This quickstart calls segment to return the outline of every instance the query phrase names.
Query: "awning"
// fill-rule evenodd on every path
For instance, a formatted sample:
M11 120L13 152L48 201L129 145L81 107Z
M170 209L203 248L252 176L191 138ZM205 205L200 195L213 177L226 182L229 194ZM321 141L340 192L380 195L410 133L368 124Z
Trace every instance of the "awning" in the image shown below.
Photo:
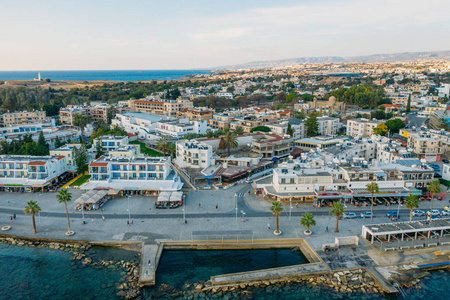
M277 161L281 159L277 157L272 157L271 161Z
M376 172L376 175L382 177L386 176L387 175L383 172Z

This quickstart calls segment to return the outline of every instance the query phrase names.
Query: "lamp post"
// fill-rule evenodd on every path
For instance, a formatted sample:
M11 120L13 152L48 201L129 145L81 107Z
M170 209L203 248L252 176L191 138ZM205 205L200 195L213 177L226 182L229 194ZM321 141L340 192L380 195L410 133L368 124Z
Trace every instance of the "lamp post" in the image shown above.
M129 216L129 220L128 220L131 225L131 217L129 204L129 200L131 196L132 195L129 195L127 196L128 200L128 209L127 209Z
M400 206L403 206L399 203L401 203L400 198L398 200L398 205L397 218L398 221L399 217L399 212Z
M237 224L238 216L238 212L237 199L237 195L236 192L234 196L235 200L235 210L236 218L236 222Z
M289 221L291 219L292 207L292 196L293 195L289 194L290 198L290 208Z
M35 194L35 201L37 205L38 203L38 198L37 200L38 196L37 198L38 195L40 196L41 194ZM41 215L39 210L38 214L39 222L41 219Z
M85 224L84 209L84 203L83 201L81 209L82 213L83 224Z
M185 213L185 209L184 208L182 209L183 213L183 224L187 223L186 222Z

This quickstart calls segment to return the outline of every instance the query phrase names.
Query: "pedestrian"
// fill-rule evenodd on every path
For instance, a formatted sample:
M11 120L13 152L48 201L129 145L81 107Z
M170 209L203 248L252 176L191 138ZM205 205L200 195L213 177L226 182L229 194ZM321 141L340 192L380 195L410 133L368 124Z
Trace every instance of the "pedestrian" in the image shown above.
M329 230L328 226L326 226L326 232L330 231Z
M102 220L105 221L105 218L102 214Z
M149 258L148 263L149 267L151 264L151 260Z
M216 204L216 211L218 208L218 204Z
M199 203L199 208L201 208L201 203Z
M270 223L267 224L267 229L270 230Z
M16 219L16 214L14 212L13 216L13 219Z
M134 218L131 219L131 224L133 224Z
M127 220L127 226L131 225L130 224L129 220Z
M10 216L10 220L13 221L13 216Z
M92 221L94 221L94 218L92 216Z
M296 208L298 208L298 203L296 203Z

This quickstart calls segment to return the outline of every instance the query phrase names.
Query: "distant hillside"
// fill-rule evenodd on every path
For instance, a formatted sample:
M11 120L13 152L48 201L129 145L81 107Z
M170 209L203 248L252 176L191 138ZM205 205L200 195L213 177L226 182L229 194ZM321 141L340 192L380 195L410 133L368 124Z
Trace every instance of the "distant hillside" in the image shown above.
M357 56L345 57L335 56L313 57L303 57L287 59L264 61L258 61L234 65L212 68L218 70L240 69L261 68L266 68L281 67L301 63L335 63L344 62L348 63L355 62L384 62L407 61L417 61L435 59L450 59L450 51L435 51L431 52L410 52L387 54L377 54L366 56Z

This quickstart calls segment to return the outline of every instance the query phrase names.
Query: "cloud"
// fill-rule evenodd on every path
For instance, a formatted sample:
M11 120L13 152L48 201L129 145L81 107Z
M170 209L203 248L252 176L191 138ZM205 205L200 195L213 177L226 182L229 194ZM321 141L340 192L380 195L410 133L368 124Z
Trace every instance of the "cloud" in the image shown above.
M242 37L246 35L252 31L252 28L248 27L237 27L235 28L231 28L220 30L215 31L199 32L190 35L193 39L198 41L201 40L207 40L216 39L221 40L226 39L230 39Z

